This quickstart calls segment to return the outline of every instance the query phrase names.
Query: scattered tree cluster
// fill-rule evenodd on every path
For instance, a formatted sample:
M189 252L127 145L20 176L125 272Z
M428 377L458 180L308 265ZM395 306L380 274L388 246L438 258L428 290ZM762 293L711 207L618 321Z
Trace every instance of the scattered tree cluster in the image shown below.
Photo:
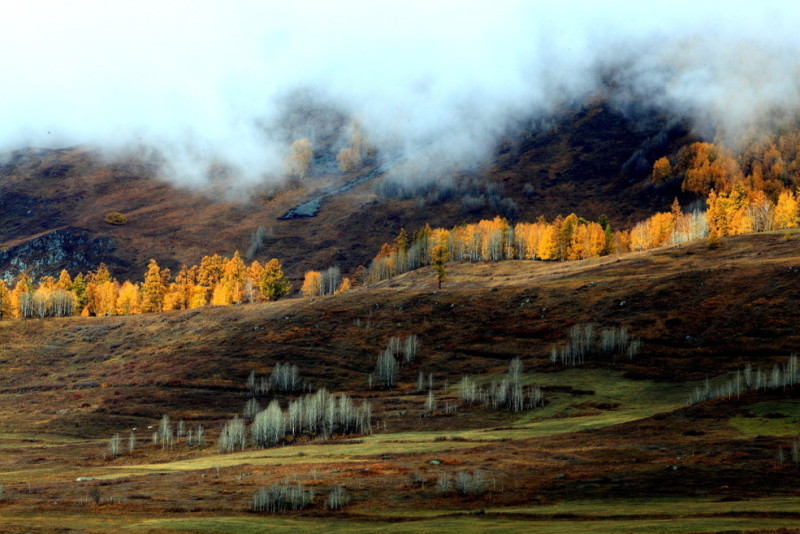
M800 186L800 134L795 127L780 133L742 140L737 154L723 146L713 143L694 143L684 147L671 159L664 156L655 162L652 175L655 183L680 181L682 189L707 198L708 210L708 229L712 243L721 236L795 228L798 221L798 204L796 192Z
M488 489L488 480L486 474L481 470L476 470L473 472L463 470L459 470L454 475L444 472L439 475L436 484L436 489L439 494L446 494L453 490L463 496L479 495L485 493Z
M727 193L718 193L712 189L707 200L708 208L706 213L709 231L709 235L713 238L725 236L794 228L798 227L798 199L794 192L787 190L781 191L778 195L776 202L770 201L764 192L759 190L749 192L743 185L736 185L733 190Z
M194 428L187 428L184 420L179 420L174 431L169 415L163 415L151 437L151 442L154 447L160 446L162 449L171 448L182 441L189 447L200 447L205 446L205 429L201 424ZM119 433L114 433L108 442L107 451L113 459L123 454L124 442ZM127 441L127 453L133 453L137 448L137 437L134 429L129 435Z
M719 144L700 142L685 146L672 158L662 158L655 163L653 176L660 181L680 180L683 190L706 196L712 190L722 193L728 193L741 186L750 191L762 191L774 202L782 190L796 190L800 185L800 131L795 128L777 134L763 135L759 138L742 140L738 154Z
M203 307L207 305L227 305L278 299L286 295L291 289L291 284L284 274L278 260L273 259L262 266L257 260L246 266L237 251L232 258L223 258L218 255L202 257L200 265L182 268L173 280L169 269L162 269L155 260L151 259L142 283L126 281L122 283L112 277L104 263L88 274L79 273L74 278L64 269L57 280L45 275L36 286L27 274L20 274L12 290L0 279L0 318L64 317L78 314L92 316L124 315Z
M361 131L359 122L353 122L350 126L350 138L348 144L340 150L337 156L337 162L341 171L346 173L360 169L362 165L375 155L376 151L374 146L367 142Z
M305 273L304 281L301 290L304 296L309 297L329 295L343 292L349 290L351 286L351 280L348 278L342 278L340 269L337 265L321 271L309 271Z
M348 491L342 486L336 485L331 488L328 493L326 498L325 505L329 510L338 510L349 504L351 500L351 497Z
M375 384L382 388L390 388L394 386L400 365L400 361L407 364L412 362L415 358L419 349L419 341L417 335L410 335L402 339L396 336L392 336L389 340L387 348L378 355L375 367L369 378L370 387ZM402 356L401 361L397 359Z
M313 489L308 489L301 484L289 484L288 481L283 483L273 483L268 487L257 490L253 496L252 505L252 511L259 512L277 513L290 510L294 511L303 509L313 504L314 497L314 493Z
M294 364L277 362L269 378L262 377L258 378L253 370L249 375L246 384L250 396L265 395L271 391L290 392L301 390L303 385L298 366Z
M599 222L591 222L572 214L566 217L558 217L550 222L541 217L536 223L520 222L514 225L500 217L455 227L450 230L434 229L427 225L415 233L410 242L404 228L392 244L384 244L368 268L367 281L373 283L427 265L438 267L448 260L457 261L496 261L517 259L532 260L575 260L598 257L608 254L642 250L704 238L708 230L704 212L684 214L676 200L670 212L660 213L638 224L629 231L613 231L604 215Z
M493 381L489 386L483 387L479 386L470 376L463 377L459 385L459 394L462 401L469 404L480 403L493 409L505 409L512 412L517 412L538 407L544 405L544 400L541 389L537 386L524 387L523 382L523 367L520 358L514 358L510 364L506 376L500 381Z
M346 394L332 394L323 388L312 394L307 394L289 402L286 411L282 409L280 403L276 400L271 401L267 408L256 412L249 427L249 442L256 447L269 447L282 443L289 434L295 438L304 435L312 437L321 436L329 437L335 434L366 434L372 431L372 409L370 403L365 400L359 406ZM236 416L224 425L218 441L218 449L222 452L229 452L246 448L248 441L248 434L244 420ZM245 412L253 412L246 406Z
M762 390L781 389L793 386L800 382L800 363L797 355L792 354L787 362L783 365L774 365L771 370L767 371L758 368L754 370L751 364L747 364L743 369L737 371L734 377L714 387L707 377L702 386L696 387L692 393L690 400L692 404L709 400L738 397L747 390Z
M555 345L551 346L550 355L551 364L560 362L566 365L579 365L584 363L587 357L593 354L611 356L614 363L617 357L625 357L629 360L633 360L638 354L642 346L641 340L637 338L630 338L626 327L615 327L605 328L599 331L592 325L574 325L569 332L567 342L559 348Z

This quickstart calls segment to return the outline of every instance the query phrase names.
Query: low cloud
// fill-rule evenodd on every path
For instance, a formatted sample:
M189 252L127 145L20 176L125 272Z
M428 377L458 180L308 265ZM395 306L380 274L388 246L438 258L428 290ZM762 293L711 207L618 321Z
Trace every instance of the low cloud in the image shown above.
M543 118L590 95L612 80L610 99L621 107L644 101L662 111L693 120L700 134L712 135L720 130L732 136L759 123L770 111L793 112L799 100L800 60L800 10L791 3L712 3L572 2L558 4L521 1L298 2L281 4L257 1L197 2L54 2L12 2L0 9L0 73L0 151L32 146L60 147L81 144L115 155L132 150L154 150L165 160L164 174L184 185L203 186L210 167L225 166L245 185L282 180L283 160L293 139L304 136L332 143L342 121L357 119L366 135L387 158L436 161L436 173L481 162L492 152L496 139L523 119Z

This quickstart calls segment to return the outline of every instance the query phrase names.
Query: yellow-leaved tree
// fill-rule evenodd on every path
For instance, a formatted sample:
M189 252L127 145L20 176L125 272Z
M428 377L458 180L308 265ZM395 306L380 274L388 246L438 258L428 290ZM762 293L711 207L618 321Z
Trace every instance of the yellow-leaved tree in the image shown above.
M154 259L151 259L144 277L144 281L142 287L141 309L143 313L157 312L163 310L164 298L167 287L165 281L169 279L169 270L166 269L162 270Z
M303 178L308 172L313 156L313 152L312 143L306 138L301 138L292 143L289 154L284 163L284 172L288 175Z
M11 302L10 291L4 281L0 279L0 319L8 318L13 317L13 314Z
M321 274L317 271L309 271L305 273L304 281L302 285L301 290L304 296L309 297L319 296L321 293Z
M277 300L288 294L292 287L291 283L283 273L281 264L278 260L273 258L266 263L263 268L260 277L258 285L262 295L267 300L272 301Z
M774 224L776 229L796 228L798 224L798 201L796 196L792 191L784 190L779 196L777 204L774 211Z

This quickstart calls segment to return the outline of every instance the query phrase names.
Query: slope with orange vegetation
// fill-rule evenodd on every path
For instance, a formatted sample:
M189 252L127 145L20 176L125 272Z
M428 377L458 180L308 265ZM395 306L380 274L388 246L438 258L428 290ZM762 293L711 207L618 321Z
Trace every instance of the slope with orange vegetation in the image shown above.
M217 253L230 256L235 250L247 251L252 233L261 225L267 228L263 249L256 257L260 260L271 257L281 258L291 278L299 279L305 270L339 264L345 272L367 262L377 248L403 227L416 228L426 224L449 227L464 220L495 216L497 208L489 202L466 211L460 199L465 191L420 203L419 199L379 198L373 191L376 181L368 181L327 200L316 218L279 221L278 217L330 186L337 186L374 170L371 166L350 174L315 175L270 186L239 189L229 177L216 176L204 190L176 187L163 180L157 167L134 157L108 161L82 148L57 150L25 150L12 153L0 168L0 249L22 244L37 236L60 229L85 236L88 242L99 237L111 238L113 246L88 257L84 266L71 266L71 271L91 269L101 260L110 265L115 276L135 279L152 257L175 272L180 265L197 263L201 256ZM666 209L678 191L674 188L657 191L645 182L627 175L621 168L646 141L662 129L664 121L650 120L645 127L640 120L628 119L599 103L568 116L547 132L522 134L501 144L495 160L482 169L450 175L457 189L468 182L494 184L498 195L515 201L521 221L575 211L593 219L606 212L615 226L644 218L655 209ZM674 151L688 139L679 127L673 139L656 155ZM105 224L106 214L117 211L127 216L127 225ZM54 274L67 264L64 259L42 263Z

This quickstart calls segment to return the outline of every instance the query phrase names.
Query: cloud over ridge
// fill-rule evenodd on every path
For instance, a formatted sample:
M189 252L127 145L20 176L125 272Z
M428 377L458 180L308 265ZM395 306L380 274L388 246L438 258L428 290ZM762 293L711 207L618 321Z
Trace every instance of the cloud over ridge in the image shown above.
M30 146L90 145L112 153L138 145L157 148L171 164L175 180L202 184L205 168L220 160L238 170L244 182L278 179L290 139L281 122L287 95L300 90L358 120L377 148L404 154L429 153L446 164L478 160L491 150L493 141L520 117L546 116L563 104L583 99L612 71L619 91L616 100L647 99L657 108L694 119L702 130L745 128L771 109L794 109L800 98L800 9L788 2L705 4L678 2L667 6L636 2L568 2L559 4L519 1L302 2L278 4L258 1L138 2L79 2L35 1L7 3L0 10L0 151Z

